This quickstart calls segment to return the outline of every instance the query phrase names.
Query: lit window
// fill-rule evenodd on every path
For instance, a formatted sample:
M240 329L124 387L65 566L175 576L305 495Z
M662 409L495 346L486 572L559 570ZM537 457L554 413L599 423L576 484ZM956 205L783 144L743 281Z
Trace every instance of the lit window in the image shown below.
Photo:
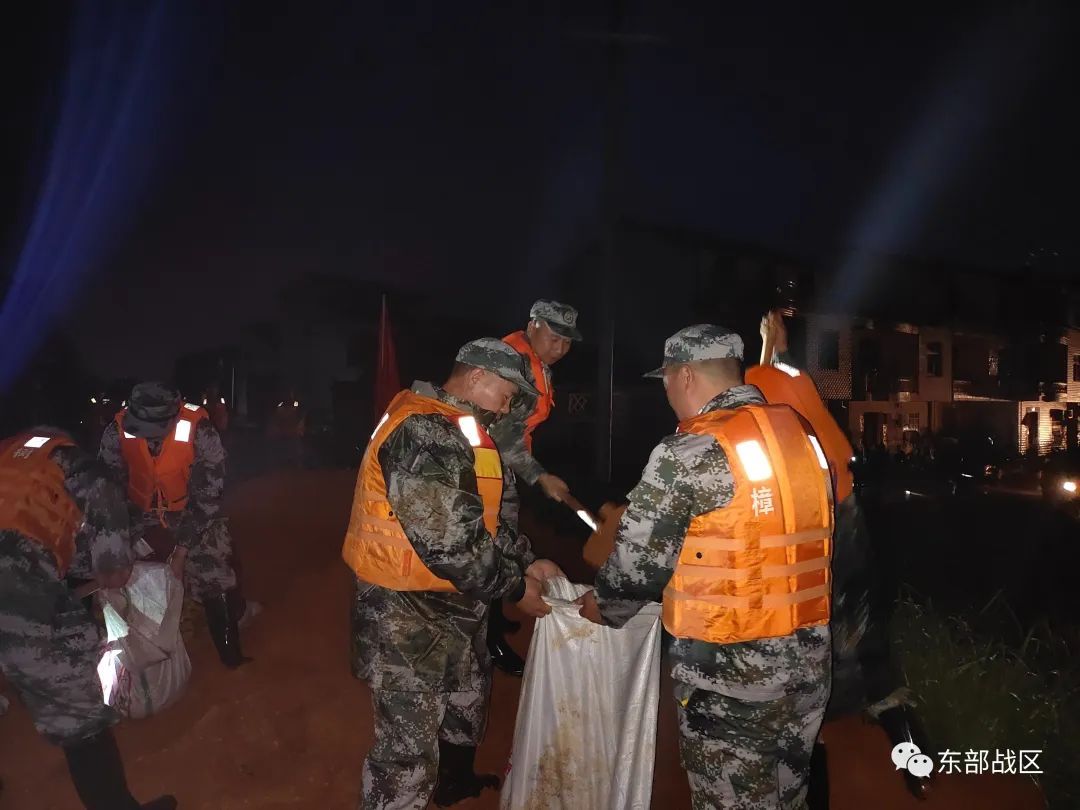
M191 411L198 411L200 406L189 403L185 403L184 408Z
M35 436L26 441L23 447L32 448L40 448L49 441L48 437Z
M932 341L927 343L927 375L933 377L943 377L942 342L938 341Z
M123 433L123 437L127 439L133 439L137 438L133 435L125 431Z

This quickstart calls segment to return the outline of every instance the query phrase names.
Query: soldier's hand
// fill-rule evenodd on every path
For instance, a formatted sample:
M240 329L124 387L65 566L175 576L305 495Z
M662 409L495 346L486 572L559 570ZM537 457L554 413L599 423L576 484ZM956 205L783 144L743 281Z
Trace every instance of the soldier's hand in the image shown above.
M525 574L542 582L555 577L565 576L561 568L552 561L545 559L537 559L525 570Z
M538 483L547 497L560 502L569 494L569 487L564 481L556 476L549 473L544 473L538 478Z
M99 571L95 573L95 578L99 586L104 589L116 589L124 587L128 581L134 568L131 565L126 567L106 572Z
M551 612L551 608L542 598L543 587L540 581L526 574L525 579L526 593L516 604L517 608L527 615L536 618L543 617Z
M582 606L578 614L596 624L605 625L596 600L594 591L590 590L577 600L574 603Z
M188 551L185 547L177 546L168 559L168 563L173 573L178 580L183 581L184 570Z

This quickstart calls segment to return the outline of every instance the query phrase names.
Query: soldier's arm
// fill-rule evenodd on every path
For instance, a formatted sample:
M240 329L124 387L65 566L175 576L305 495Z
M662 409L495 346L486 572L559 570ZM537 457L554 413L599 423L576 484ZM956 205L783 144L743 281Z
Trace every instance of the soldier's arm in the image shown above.
M197 423L194 439L194 450L195 456L188 485L188 501L175 530L175 534L178 546L190 549L201 542L211 522L220 517L224 488L226 454L220 436L208 418Z
M406 535L420 559L434 574L451 582L458 591L483 600L506 596L516 600L524 593L523 564L508 554L494 541L483 523L483 505L478 492L471 451L457 427L444 417L437 415L415 415L404 420L380 447L379 460L387 486L387 498Z
M126 493L128 482L127 468L121 452L121 444L119 428L113 420L105 427L100 440L98 455L99 460L103 462L119 485L122 491Z
M495 541L503 553L519 561L524 569L536 559L527 536L519 532L518 527L520 500L513 471L509 469L504 469L504 486L502 503L500 509L500 525Z
M516 475L530 485L535 485L540 476L546 472L544 468L529 451L525 443L526 427L526 420L535 406L535 397L524 393L520 393L513 398L510 413L497 420L492 426L490 434L498 447L504 463L512 469Z
M604 621L614 626L622 626L647 603L661 600L664 589L673 574L690 522L695 515L723 505L730 499L733 485L724 453L710 436L682 434L665 438L653 451L638 484L629 495L629 503L617 531L614 551L597 575L595 593Z
M66 489L83 513L84 524L77 537L76 556L72 568L75 573L107 576L130 567L135 559L130 537L130 526L125 494L111 478L104 464L75 447L62 447L54 451L53 457L64 471Z

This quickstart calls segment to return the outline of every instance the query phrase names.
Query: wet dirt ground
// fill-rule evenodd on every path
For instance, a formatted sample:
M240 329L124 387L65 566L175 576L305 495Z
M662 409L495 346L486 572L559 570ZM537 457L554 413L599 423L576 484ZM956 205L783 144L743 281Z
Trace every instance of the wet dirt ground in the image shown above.
M266 610L244 633L245 648L255 662L231 673L220 666L204 628L199 627L189 648L194 670L187 694L177 705L148 720L123 722L116 730L133 790L143 801L163 792L174 792L185 810L225 810L287 808L343 810L357 806L361 762L373 739L368 688L351 677L348 660L348 622L349 574L338 555L350 508L355 472L327 470L275 472L238 485L229 497L228 510L249 596L262 602ZM1043 806L1037 788L1023 776L939 776L928 801L911 798L891 763L889 742L881 730L854 717L827 726L832 810L1036 810ZM0 776L6 784L0 803L1 810L76 810L79 806L68 779L61 752L45 743L33 730L29 717L5 683L2 693L14 700L11 710L0 719ZM691 807L685 777L679 766L674 712L670 699L661 699L652 807L679 810ZM496 674L489 731L478 755L478 769L503 773L514 729L520 680ZM534 529L536 544L574 571L572 544ZM461 803L462 810L498 807L498 796L491 791L479 799ZM522 654L527 650L532 626L528 623L510 641Z

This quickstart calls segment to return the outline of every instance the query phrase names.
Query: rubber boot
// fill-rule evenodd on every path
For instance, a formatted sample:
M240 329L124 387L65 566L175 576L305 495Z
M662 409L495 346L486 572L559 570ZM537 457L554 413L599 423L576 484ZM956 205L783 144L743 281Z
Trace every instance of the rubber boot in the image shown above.
M440 807L448 807L467 798L478 797L484 789L499 789L501 780L494 774L476 774L474 769L476 748L469 746L458 746L439 739L439 749L440 753L438 782L433 798L435 804Z
M204 608L209 630L220 659L225 666L232 670L252 660L243 655L240 643L238 620L239 614L236 596L230 596L230 592L217 595L204 601Z
M123 763L112 732L107 729L93 737L63 748L72 782L82 803L87 810L173 810L178 806L173 796L163 796L141 805L132 795L127 786Z
M889 738L891 748L902 742L910 742L916 744L922 752L933 750L914 711L906 704L883 711L878 717L878 722L885 730ZM930 792L932 777L916 777L906 769L901 769L907 789L916 799L925 800Z
M503 637L503 629L497 620L493 620L496 614L501 615L502 608L501 601L494 601L490 613L487 634L487 644L494 666L510 675L519 676L523 674L525 662L510 646Z
M490 622L500 629L501 635L516 634L521 628L521 623L508 618L505 613L505 606L502 600L496 600L491 603Z
M829 810L829 787L826 746L820 742L816 742L812 752L808 784L807 803L808 810Z

